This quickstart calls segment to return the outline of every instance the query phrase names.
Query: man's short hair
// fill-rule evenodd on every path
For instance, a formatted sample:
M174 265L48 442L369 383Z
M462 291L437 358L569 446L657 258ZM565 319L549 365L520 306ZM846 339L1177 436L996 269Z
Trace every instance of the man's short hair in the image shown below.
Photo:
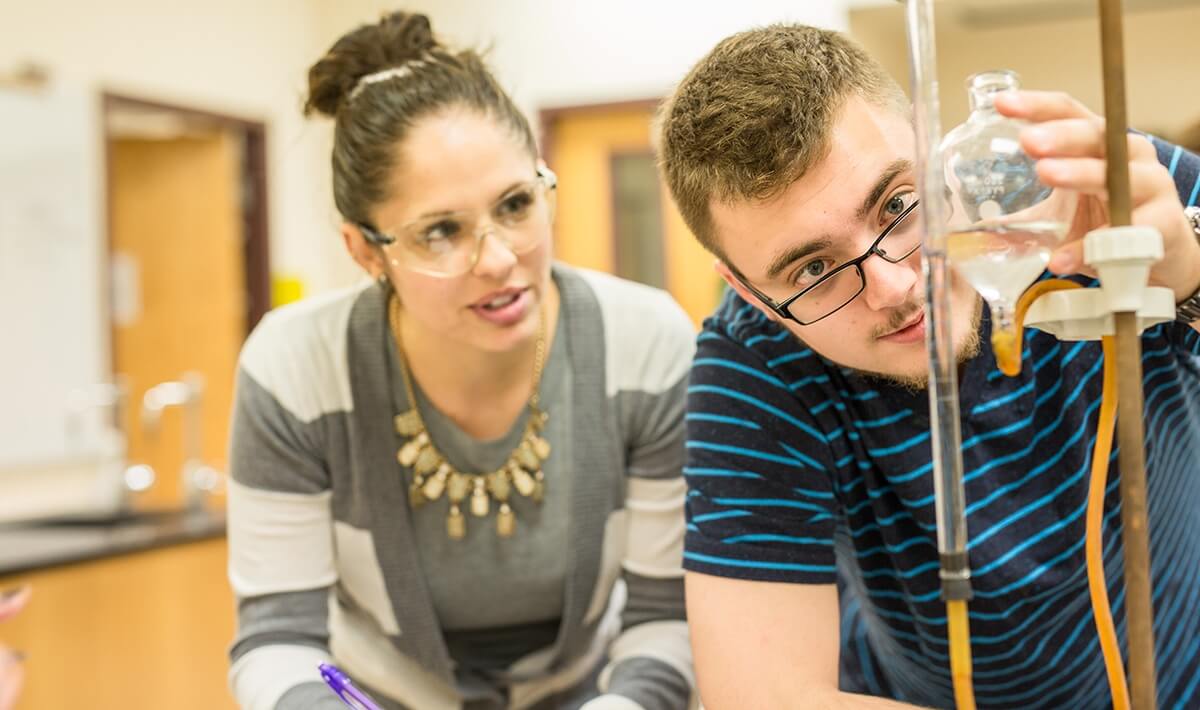
M876 105L907 113L911 108L901 88L862 48L838 32L803 25L776 24L739 33L726 38L692 68L660 109L657 128L660 166L685 223L705 248L722 260L725 256L716 238L710 207L711 201L731 202L768 199L781 193L828 154L831 126L848 97L856 95Z

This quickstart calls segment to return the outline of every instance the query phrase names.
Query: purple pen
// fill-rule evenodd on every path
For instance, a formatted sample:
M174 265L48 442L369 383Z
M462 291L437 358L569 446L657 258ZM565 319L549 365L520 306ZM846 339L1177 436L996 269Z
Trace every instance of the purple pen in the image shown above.
M346 705L357 710L382 710L370 697L355 687L348 676L338 668L330 664L322 663L318 667L323 680Z

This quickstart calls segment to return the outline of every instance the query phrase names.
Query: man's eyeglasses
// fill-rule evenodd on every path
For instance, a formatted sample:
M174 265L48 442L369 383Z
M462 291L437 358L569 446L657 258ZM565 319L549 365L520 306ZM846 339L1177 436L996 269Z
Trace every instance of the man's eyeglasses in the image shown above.
M914 213L920 201L914 199L879 235L864 253L815 278L811 283L803 284L799 291L783 301L774 300L749 283L733 269L734 276L761 301L781 317L794 321L801 325L811 325L831 315L851 302L865 289L866 277L862 267L863 262L875 255L891 263L901 263L921 247L921 234Z
M474 268L481 254L484 236L491 235L502 241L515 255L527 253L540 244L547 235L554 211L554 192L558 183L555 174L547 168L538 168L536 179L508 190L488 211L488 216L471 212L448 213L412 222L394 229L380 230L369 224L358 224L367 240L381 247L407 269L432 276L451 277L466 274Z

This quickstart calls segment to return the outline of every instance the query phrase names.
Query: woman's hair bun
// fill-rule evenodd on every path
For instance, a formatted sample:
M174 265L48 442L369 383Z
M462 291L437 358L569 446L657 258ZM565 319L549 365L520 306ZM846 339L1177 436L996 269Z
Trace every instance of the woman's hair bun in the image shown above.
M385 15L377 24L361 26L338 39L322 58L311 67L308 74L308 96L304 109L306 116L315 112L330 117L335 117L363 77L388 68L399 67L423 57L430 51L441 48L432 33L430 22L425 15L398 11Z

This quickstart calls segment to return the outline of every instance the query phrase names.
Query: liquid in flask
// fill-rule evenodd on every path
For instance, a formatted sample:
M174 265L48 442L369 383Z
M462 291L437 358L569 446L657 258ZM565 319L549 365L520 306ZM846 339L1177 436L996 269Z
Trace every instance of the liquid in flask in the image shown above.
M1021 295L1044 271L1052 253L1066 234L1074 216L1078 197L1071 191L1047 187L1037 177L1035 160L1020 148L1019 133L1025 122L1000 115L993 105L996 93L1020 88L1014 72L998 71L973 75L968 81L971 111L967 120L949 133L941 145L951 212L946 244L947 256L954 270L974 287L988 304L992 315L992 343L999 366L1008 373L1020 370L1015 310Z

